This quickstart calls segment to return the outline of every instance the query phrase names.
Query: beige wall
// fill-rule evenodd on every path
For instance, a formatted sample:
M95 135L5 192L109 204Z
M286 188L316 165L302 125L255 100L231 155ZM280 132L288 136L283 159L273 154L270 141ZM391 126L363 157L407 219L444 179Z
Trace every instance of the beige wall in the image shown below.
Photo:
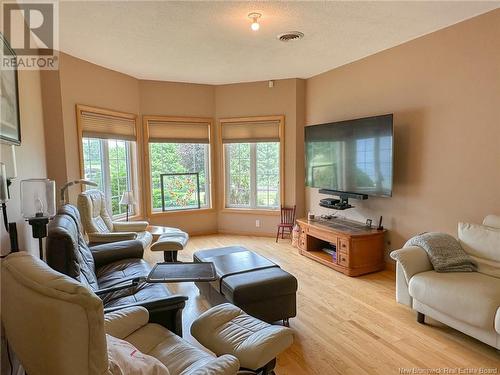
M8 216L9 222L17 222L19 249L27 251L36 256L39 254L38 245L38 240L33 239L31 228L21 215L20 180L31 178L47 178L47 173L45 157L44 128L40 71L19 71L19 97L21 130L22 144L15 147L17 167L17 176L10 188L11 199L7 202ZM9 253L10 247L9 236L5 229L2 221L0 232L1 254ZM1 143L0 147L6 147Z
M366 201L352 201L357 208L340 212L358 221L383 215L385 224L389 229L390 249L398 248L411 236L423 231L443 231L456 234L457 221L480 222L487 213L500 214L500 51L497 44L500 39L500 10L497 10L309 79L306 91L307 125L394 112L395 149L394 154L394 193L392 198L370 198ZM325 212L318 207L319 194L316 189L306 189L307 209L317 213Z
M75 104L83 104L139 114L140 127L139 154L143 152L142 139L142 115L189 116L209 117L214 118L214 129L218 127L216 119L222 117L232 117L282 114L286 115L285 126L285 199L287 204L297 204L300 213L304 211L303 175L303 157L295 159L296 149L303 147L303 139L305 81L294 79L276 81L274 89L268 88L267 82L246 83L220 86L140 80L90 63L62 53L59 72L43 74L45 107L47 147L58 150L57 154L48 158L49 175L56 180L59 187L68 180L80 177L75 109ZM219 192L222 176L218 171L220 156L218 145L214 141L215 167L211 177L215 188L214 210L210 212L198 212L163 215L153 215L147 219L153 224L179 227L193 234L226 231L273 234L279 216L228 214L218 214L218 209L223 206ZM139 189L144 201L146 192L142 191L142 160L138 161ZM70 200L73 204L80 190L75 186L70 192ZM255 228L255 219L261 219L261 228Z
M189 116L214 118L215 87L210 85L203 85L169 82L151 81L139 80L140 100L140 107L141 115ZM214 209L210 212L196 212L196 211L173 214L169 213L165 214L154 215L149 218L150 223L160 225L178 227L189 232L191 235L196 234L213 233L217 233L217 214ZM215 182L213 175L212 182ZM147 191L142 194L148 194Z
M301 174L297 172L297 163L301 165L296 156L297 146L297 133L303 133L303 106L297 104L297 97L302 97L305 86L303 80L296 79L276 80L273 88L269 88L267 81L216 86L215 110L217 120L228 117L262 116L267 115L285 115L285 158L284 162L285 170L285 204L290 205L297 204L302 215L303 209L303 186L298 190L297 179ZM218 219L219 232L272 234L276 232L276 225L279 221L279 215L272 215L219 212ZM219 186L217 197L221 209L223 205L223 191L222 187L223 177L219 172L218 178ZM217 165L221 164L221 150L217 152ZM256 227L256 219L260 220L260 228Z
M499 93L500 59L496 43L499 37L500 11L497 10L306 80L292 79L275 81L275 88L269 88L266 81L217 86L141 80L62 54L60 71L57 76L47 78L48 104L45 108L47 148L55 151L47 156L49 176L61 180L79 177L75 112L75 103L91 105L145 115L169 115L214 117L216 126L218 118L280 114L285 114L285 204L296 204L299 217L309 210L322 214L317 204L320 197L315 189L304 189L304 159L303 124L313 124L392 112L395 116L395 155L394 196L390 198L371 198L366 201L355 201L356 208L340 213L356 220L376 219L383 214L385 226L389 228L389 248L398 248L409 236L424 230L443 230L453 234L458 220L480 221L485 214L499 211L500 175ZM152 217L150 222L161 225L176 225L192 233L204 233L217 231L270 234L274 232L278 216L250 215L220 212ZM216 169L211 177L217 191L215 203L218 209L222 208L220 161L220 151L215 147ZM60 90L60 98L51 94L51 90ZM260 219L262 227L256 228L255 219ZM78 191L75 187L72 192L73 200Z

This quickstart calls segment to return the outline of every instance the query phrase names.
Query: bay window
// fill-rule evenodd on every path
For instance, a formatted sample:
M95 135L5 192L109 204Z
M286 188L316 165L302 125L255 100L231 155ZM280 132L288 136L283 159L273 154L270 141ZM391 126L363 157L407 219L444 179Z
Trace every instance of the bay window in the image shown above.
M80 141L80 158L83 178L97 183L96 189L102 191L105 197L108 209L115 219L126 216L127 207L119 204L121 198L124 192L135 191L134 178L135 174L136 120L136 115L77 105L77 118ZM129 205L129 215L134 215L137 211L136 205Z
M282 181L283 177L283 146L282 141L284 120L282 116L263 117L239 119L239 118L221 120L221 139L223 144L224 160L224 200L226 209L269 210L279 210L283 197Z
M212 208L211 197L211 152L210 148L211 132L211 119L203 118L152 116L145 116L144 120L145 128L145 147L148 152L146 163L146 179L149 185L148 191L150 191L148 208L152 214L166 212Z

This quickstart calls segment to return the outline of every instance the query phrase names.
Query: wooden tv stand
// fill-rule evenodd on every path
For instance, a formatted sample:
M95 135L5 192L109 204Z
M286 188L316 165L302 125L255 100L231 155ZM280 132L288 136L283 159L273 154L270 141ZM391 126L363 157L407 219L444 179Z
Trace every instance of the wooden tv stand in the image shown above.
M305 218L296 220L300 228L299 247L300 254L317 261L349 276L357 276L368 273L379 271L385 268L384 255L384 236L385 230L379 230L368 228L362 224L351 221L338 219L324 220L309 220ZM336 246L336 259L331 255L321 250L330 244Z

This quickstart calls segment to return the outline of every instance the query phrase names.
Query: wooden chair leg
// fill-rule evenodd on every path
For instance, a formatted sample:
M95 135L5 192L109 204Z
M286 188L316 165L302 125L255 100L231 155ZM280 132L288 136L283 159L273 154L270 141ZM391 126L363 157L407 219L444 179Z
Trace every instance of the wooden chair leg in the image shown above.
M280 228L282 229L281 232L281 238L284 239L284 232L285 228L284 227Z
M278 240L280 231L280 227L277 228L276 242L277 244Z

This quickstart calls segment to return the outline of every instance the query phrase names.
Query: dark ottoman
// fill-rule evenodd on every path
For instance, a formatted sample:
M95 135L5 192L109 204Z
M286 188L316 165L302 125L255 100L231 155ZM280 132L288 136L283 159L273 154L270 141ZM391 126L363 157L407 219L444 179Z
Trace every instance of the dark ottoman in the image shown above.
M296 316L296 302L297 280L294 276L283 270L276 264L264 257L241 246L232 246L221 248L197 251L193 256L195 262L213 262L217 272L218 280L210 283L196 283L202 295L206 297L212 305L229 302L239 307L247 313L257 318L270 323L281 320L288 326L288 319Z

